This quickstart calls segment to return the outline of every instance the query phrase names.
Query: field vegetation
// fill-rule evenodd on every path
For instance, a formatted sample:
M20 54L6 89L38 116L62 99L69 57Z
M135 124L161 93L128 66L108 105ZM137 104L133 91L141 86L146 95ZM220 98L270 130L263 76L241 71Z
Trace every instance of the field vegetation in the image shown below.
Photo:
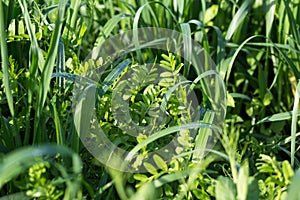
M300 53L300 0L163 0L159 1L139 0L71 0L34 1L30 0L0 0L0 51L1 55L0 92L0 199L156 199L202 199L230 200L277 199L295 200L300 199L299 143ZM128 54L110 62L101 55L92 61L90 53L113 36L142 27L153 27L174 30L191 38L202 46L215 63L215 69L204 73L193 70L192 66L179 56L164 50L147 50ZM85 120L95 108L97 123L110 141L125 151L140 152L139 157L131 164L132 169L143 168L143 174L113 169L100 162L83 144L78 133L86 132L90 135L90 121ZM123 92L116 88L124 88L129 85L131 90L127 110L133 122L145 128L136 129L117 120L111 106L112 99ZM208 149L203 159L196 148L208 145L208 139L200 136L211 131L213 114L216 108L223 109L224 119L219 132L215 133L215 145ZM152 162L147 161L149 154L175 138L177 133L178 146L175 150L176 155L168 163L159 155L151 156ZM214 101L219 103L218 108L211 100L204 83L199 80L205 76L215 76L220 80ZM167 115L165 123L153 122L153 118L162 115L158 109L161 105ZM188 102L191 87L187 83L192 82L198 103ZM156 68L138 67L146 63L160 65L165 73L160 73ZM91 72L105 65L101 78ZM122 100L113 103L115 109L122 110ZM140 132L136 138L125 133L136 130ZM88 83L88 87L75 85L77 80ZM73 93L76 88L82 91L77 100ZM188 135L196 129L195 141ZM132 79L127 78L130 71L136 72ZM159 76L159 81L153 85L154 78ZM193 121L198 115L199 121ZM176 89L177 95L172 94Z

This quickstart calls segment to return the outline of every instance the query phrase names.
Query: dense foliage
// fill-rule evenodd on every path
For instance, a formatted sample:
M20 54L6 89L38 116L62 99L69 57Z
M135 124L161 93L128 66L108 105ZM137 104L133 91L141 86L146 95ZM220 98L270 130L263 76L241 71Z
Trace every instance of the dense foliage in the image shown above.
M43 1L23 0L2 0L0 4L0 48L1 52L0 95L0 199L208 199L226 200L241 199L300 199L298 187L300 183L298 133L300 85L298 81L300 77L300 0L176 0L149 1L145 0L101 0L97 1L87 0L66 1L62 0ZM196 74L183 59L166 51L142 51L142 58L164 68L163 74L154 67L139 67L140 61L130 54L106 67L99 82L95 84L99 91L89 106L96 106L98 123L110 141L125 150L137 149L142 154L132 163L133 168L144 167L146 173L128 173L109 168L98 161L84 146L78 136L78 131L86 128L76 123L83 118L74 116L73 93L75 81L85 76L94 77L90 70L106 64L106 60L86 60L94 48L104 43L109 37L138 27L156 27L172 29L187 35L199 43L215 62L217 72L226 85L227 113L223 128L213 149L206 149L209 153L200 161L195 159L197 153L194 149L200 139L192 140L189 135L192 128L180 130L180 125L192 123L198 113L204 122L209 123L212 105L201 82L194 82L199 107L192 106L193 102L188 102L189 86L181 83L187 80L195 81L202 74ZM129 112L133 122L146 128L135 138L125 133L132 127L125 124L119 126L109 103L123 85L131 85ZM149 153L164 145L174 138L178 131L178 146L175 150L177 155L168 163L158 155L153 155L153 164L141 161L147 158ZM158 105L164 105L163 110L168 113L166 122L149 128L153 118L160 115ZM210 131L207 124L203 126L199 123L199 132ZM126 78L130 69L136 73L133 80ZM160 81L155 84L150 82L158 77ZM82 88L83 94L88 94L89 90ZM177 90L176 96L169 92ZM116 104L116 109L123 109ZM83 107L89 110L93 107Z

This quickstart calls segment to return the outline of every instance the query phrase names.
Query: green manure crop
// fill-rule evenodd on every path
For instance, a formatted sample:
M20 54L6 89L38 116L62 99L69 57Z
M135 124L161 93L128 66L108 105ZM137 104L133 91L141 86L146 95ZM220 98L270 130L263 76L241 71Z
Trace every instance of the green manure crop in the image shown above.
M300 52L300 5L298 0L223 0L217 1L191 0L163 1L133 0L126 1L116 0L94 1L90 0L64 1L2 0L0 4L0 51L1 57L0 88L0 199L197 199L238 200L247 199L300 199L299 186L299 138ZM176 31L181 34L183 43L190 47L192 40L203 47L205 51L202 58L212 70L200 71L187 60L168 50L145 48L133 52L125 51L115 57L102 54L93 55L93 51L105 52L103 45L110 44L112 48L119 45L112 37L131 31L134 36L131 45L139 46L138 31L146 27L162 28ZM131 152L124 160L112 159L105 164L98 159L104 152L91 152L86 144L103 144L104 138L96 134L97 127L101 129L103 134L119 151ZM177 145L168 161L161 155L153 153L175 139ZM184 55L200 65L191 49L187 48ZM215 77L215 90L209 90L207 77ZM119 115L125 108L129 111L124 119L130 118L130 123L121 120ZM130 86L130 93L121 93L126 86ZM217 124L214 119L224 117L223 121ZM143 44L148 47L162 41ZM176 40L163 43L166 47ZM111 161L118 169L108 166ZM125 165L131 166L129 171L124 170ZM206 135L214 136L212 142ZM79 95L74 95L74 91L80 91ZM221 104L215 106L214 100ZM123 107L126 99L128 106ZM87 140L80 140L87 135ZM158 70L160 66L164 73Z

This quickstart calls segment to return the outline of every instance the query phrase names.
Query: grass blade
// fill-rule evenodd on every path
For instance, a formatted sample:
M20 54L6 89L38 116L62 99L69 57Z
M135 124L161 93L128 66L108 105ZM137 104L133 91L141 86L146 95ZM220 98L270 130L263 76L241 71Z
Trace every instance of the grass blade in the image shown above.
M31 45L30 56L31 54L30 68L30 72L31 78L35 81L38 71L38 66L42 72L44 64L44 60L41 49L39 47L37 40L32 23L31 22L27 7L27 4L25 0L22 2L19 0L20 7L21 7L25 22L28 33L30 38Z
M238 98L247 100L247 101L251 102L252 99L248 96L240 93L230 93L230 95L234 98Z
M226 72L226 84L228 84L228 82L231 72L233 65L234 62L237 57L238 54L245 45L251 40L258 37L262 37L264 36L262 36L256 35L252 36L248 38L240 45L239 46L232 57L229 64L228 69L227 67L226 71L222 72L219 73L223 73L225 74Z
M133 42L137 51L138 59L141 60L142 60L143 56L142 58L140 47L138 29L139 20L140 20L142 12L146 7L149 7L151 10L150 4L157 4L161 6L166 10L168 11L172 18L175 23L177 24L178 22L175 16L170 9L160 2L158 1L150 1L152 2L148 2L142 6L138 9L134 18L133 25ZM159 26L156 16L154 14L153 18L154 17L155 24L158 28Z
M266 23L267 21L266 26L266 37L269 38L270 38L271 28L272 30L274 19L275 13L276 1L274 0L267 0L266 2L266 6L267 12L265 17Z
M50 88L50 81L52 77L52 73L54 68L55 61L57 54L58 50L58 46L62 29L62 25L64 17L66 2L65 4L65 0L60 0L59 3L56 22L54 30L51 39L50 44L45 63L41 70L41 84L40 84L37 92L38 100L36 103L36 113L34 121L33 142L34 143L40 143L45 140L44 135L40 134L42 131L42 127L40 127L40 122L42 110L44 106L47 96L47 94Z
M100 95L103 96L106 92L110 86L114 81L124 70L131 62L131 60L129 59L125 59L127 60L123 61L119 64L117 66L104 80L100 87Z
M300 82L299 82L296 89L296 93L295 96L293 109L292 113L292 117L291 134L291 166L294 167L295 157L295 153L296 137L296 133L297 119L297 115L299 103L300 89Z
M136 153L140 150L145 146L158 139L180 130L187 129L207 128L215 128L215 126L211 124L203 123L199 122L201 123L194 123L175 126L159 131L152 135L147 138L137 145L131 150L126 158L126 160L130 161Z
M165 111L167 106L167 101L168 103L169 99L174 91L180 86L184 84L190 83L192 81L186 80L188 81L183 81L178 83L170 88L165 94L162 102L160 108L163 111Z
M25 133L24 144L28 144L30 135L30 118L32 106L32 102L33 96L36 91L36 78L38 74L38 68L42 71L44 64L44 58L41 49L39 48L36 36L33 30L33 26L31 22L27 7L27 4L25 0L22 2L19 0L19 2L24 18L26 26L29 36L31 44L30 53L29 51L30 60L29 67L30 77L29 82L30 82L28 90L28 107L26 117L26 128Z
M57 144L61 145L65 144L65 134L62 129L62 125L60 120L59 115L56 108L55 102L56 101L52 102L52 107L53 111L54 119L56 134L56 140Z
M64 73L65 71L65 53L64 44L62 40L62 37L60 37L58 49L58 60L57 69L57 73ZM63 78L62 77L58 77L58 85L62 93L63 88L65 87L65 83Z
M8 54L7 43L6 38L7 40L6 32L3 9L3 4L1 0L0 2L0 43L1 57L2 65L1 63L3 74L3 81L5 92L5 94L10 112L13 120L13 127L12 136L15 136L15 142L16 146L20 146L22 142L21 141L21 137L19 133L15 116L14 103L10 82L9 66L8 59Z
M233 35L241 23L242 25L242 23L248 14L249 12L249 7L252 3L253 0L246 0L242 5L238 11L233 18L230 24L226 35L225 38L227 41L230 40Z
M192 159L196 161L200 161L203 157L205 152L205 148L207 147L207 142L209 137L213 134L211 129L201 128L200 128L196 137L195 142L195 148L193 149L197 150L193 153L193 155ZM214 114L214 112L212 111L206 111L205 116L204 114L203 122L210 124L213 122Z
M113 30L120 21L125 18L128 18L129 16L123 14L120 14L116 15L107 21L102 30L101 33L100 37L98 37L95 43L95 46L101 46L101 45L109 36Z
M6 37L6 30L5 25L3 8L2 1L0 3L0 41L2 66L3 74L3 82L5 90L6 97L10 112L13 118L15 116L14 107L14 105L12 93L10 83L9 67L8 60L7 44Z
M192 43L191 38L191 32L190 25L187 23L182 23L180 24L183 35L184 53L184 58L187 58L184 61L184 70L183 74L186 78L187 77L189 73L190 63L187 62L191 60Z
M50 85L51 75L53 71L55 61L58 50L58 47L62 26L65 10L65 0L60 0L59 3L57 20L56 21L55 27L51 40L49 50L47 54L47 58L46 59L44 68L43 68L41 77L42 83L40 89L39 108L43 107L46 100L47 95Z
M77 100L74 113L74 122L77 132L79 135L84 134L90 130L90 121L92 117L92 113L95 106L96 99L95 98L96 89L97 89L96 85L92 84L90 84L84 88Z
M284 1L284 2L286 10L290 25L292 34L293 34L295 41L296 39L297 44L300 44L300 34L297 28L298 27L293 15L292 11L291 10L287 1L285 0Z
M256 123L257 124L259 124L269 122L274 122L278 121L287 120L292 118L293 112L291 111L287 112L284 112L275 114L264 118ZM297 116L300 116L300 110L297 110Z
M236 190L236 186L235 186L233 181L229 178L227 177L221 176L217 178L216 185L216 200L235 200L236 198L237 191Z
M187 23L191 24L195 24L195 25L200 27L202 36L201 39L199 37L199 41L200 39L203 45L203 48L208 52L206 53L210 53L209 45L207 35L205 28L207 28L201 21L197 20L191 20ZM182 30L183 32L184 34L184 30Z
M75 1L70 1L70 7L67 18L68 18L69 26L68 32L67 34L69 34L69 31L74 32L76 29L76 21L78 20L77 15L78 17L78 13L81 3L81 1L79 0ZM70 39L68 35L67 38Z

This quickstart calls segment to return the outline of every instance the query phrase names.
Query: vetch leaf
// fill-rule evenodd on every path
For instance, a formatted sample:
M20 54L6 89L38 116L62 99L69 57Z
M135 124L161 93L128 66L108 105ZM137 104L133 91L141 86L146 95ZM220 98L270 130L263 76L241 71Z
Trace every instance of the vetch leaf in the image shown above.
M146 182L150 179L144 174L134 174L133 177L134 179L142 182Z
M214 18L215 18L218 12L218 10L219 6L215 4L211 6L206 10L205 15L205 24L206 24L212 20Z
M156 153L153 157L155 164L161 169L165 171L169 168L168 167L164 160L159 156L158 156Z
M295 176L294 175L294 172L290 164L287 160L286 160L282 162L282 170L284 178L286 184L287 186L290 182L291 177Z
M180 170L176 168L177 172L165 175L153 181L155 187L158 188L168 183L171 183L177 180L180 180L187 177L189 174L186 172L181 172L177 170ZM176 164L178 164L177 162Z
M151 164L147 162L144 162L143 165L148 172L154 175L158 174L157 173L157 171L155 167Z

